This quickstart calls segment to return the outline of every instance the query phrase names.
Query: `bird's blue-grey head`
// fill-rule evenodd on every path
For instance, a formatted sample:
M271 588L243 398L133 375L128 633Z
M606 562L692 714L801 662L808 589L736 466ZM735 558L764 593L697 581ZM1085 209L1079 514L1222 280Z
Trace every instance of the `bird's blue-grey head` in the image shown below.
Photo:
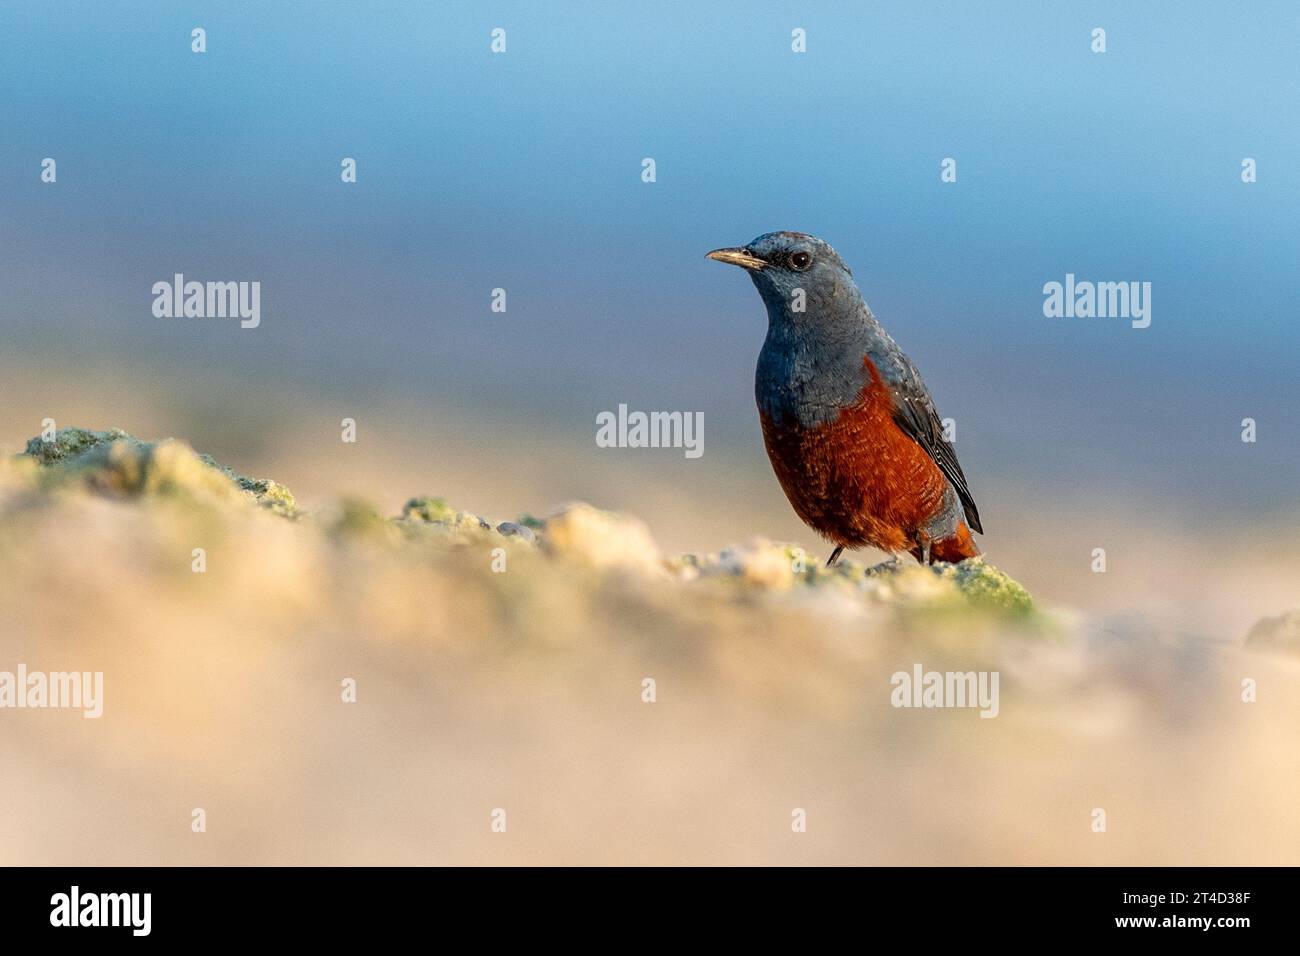
M848 267L828 242L801 232L782 231L765 234L740 247L718 249L708 253L707 258L739 266L747 271L765 303L772 323L792 323L823 322L836 315L853 316L862 305L862 299Z
M832 419L840 409L855 403L868 378L863 359L869 357L888 379L906 360L866 306L846 264L827 242L801 232L774 232L760 236L742 247L717 249L707 254L709 258L746 269L765 303L769 322L756 373L756 396L761 411L778 420L792 413L808 427Z

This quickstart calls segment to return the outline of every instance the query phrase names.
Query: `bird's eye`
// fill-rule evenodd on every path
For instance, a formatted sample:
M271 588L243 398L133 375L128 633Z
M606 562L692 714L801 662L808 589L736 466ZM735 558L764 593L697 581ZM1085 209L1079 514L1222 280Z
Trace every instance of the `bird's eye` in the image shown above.
M802 271L808 268L811 262L811 255L807 252L803 251L799 251L792 254L790 258L791 267L798 271Z

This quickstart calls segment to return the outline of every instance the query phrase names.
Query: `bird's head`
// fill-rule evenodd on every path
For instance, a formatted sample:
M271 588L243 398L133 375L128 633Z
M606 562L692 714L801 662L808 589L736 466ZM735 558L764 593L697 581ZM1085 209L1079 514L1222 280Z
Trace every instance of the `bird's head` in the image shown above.
M740 247L716 249L706 254L709 259L739 266L748 272L773 317L792 318L801 312L849 302L858 295L850 270L831 246L823 240L803 233L785 231L765 234Z

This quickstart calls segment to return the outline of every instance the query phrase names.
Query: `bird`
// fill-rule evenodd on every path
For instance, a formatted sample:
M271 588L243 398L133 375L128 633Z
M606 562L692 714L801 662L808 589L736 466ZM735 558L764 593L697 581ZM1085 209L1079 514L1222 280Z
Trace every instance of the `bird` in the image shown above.
M981 554L971 532L984 533L977 507L932 397L911 359L901 350L866 304L848 266L826 241L801 232L781 231L762 235L743 246L711 250L707 258L746 269L766 307L769 323L755 373L755 394L766 452L782 489L799 518L835 546L827 565L834 566L844 550L870 546L894 555L907 551L922 564L955 563Z

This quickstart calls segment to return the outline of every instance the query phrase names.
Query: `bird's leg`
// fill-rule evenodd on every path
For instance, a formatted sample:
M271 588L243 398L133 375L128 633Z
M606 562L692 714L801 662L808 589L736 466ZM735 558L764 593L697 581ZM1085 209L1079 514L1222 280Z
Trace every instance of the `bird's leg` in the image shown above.
M827 562L826 567L831 567L835 565L844 548L843 544L835 547Z
M932 565L931 554L932 538L927 534L921 531L918 536L922 554L921 553L920 563L925 566Z

